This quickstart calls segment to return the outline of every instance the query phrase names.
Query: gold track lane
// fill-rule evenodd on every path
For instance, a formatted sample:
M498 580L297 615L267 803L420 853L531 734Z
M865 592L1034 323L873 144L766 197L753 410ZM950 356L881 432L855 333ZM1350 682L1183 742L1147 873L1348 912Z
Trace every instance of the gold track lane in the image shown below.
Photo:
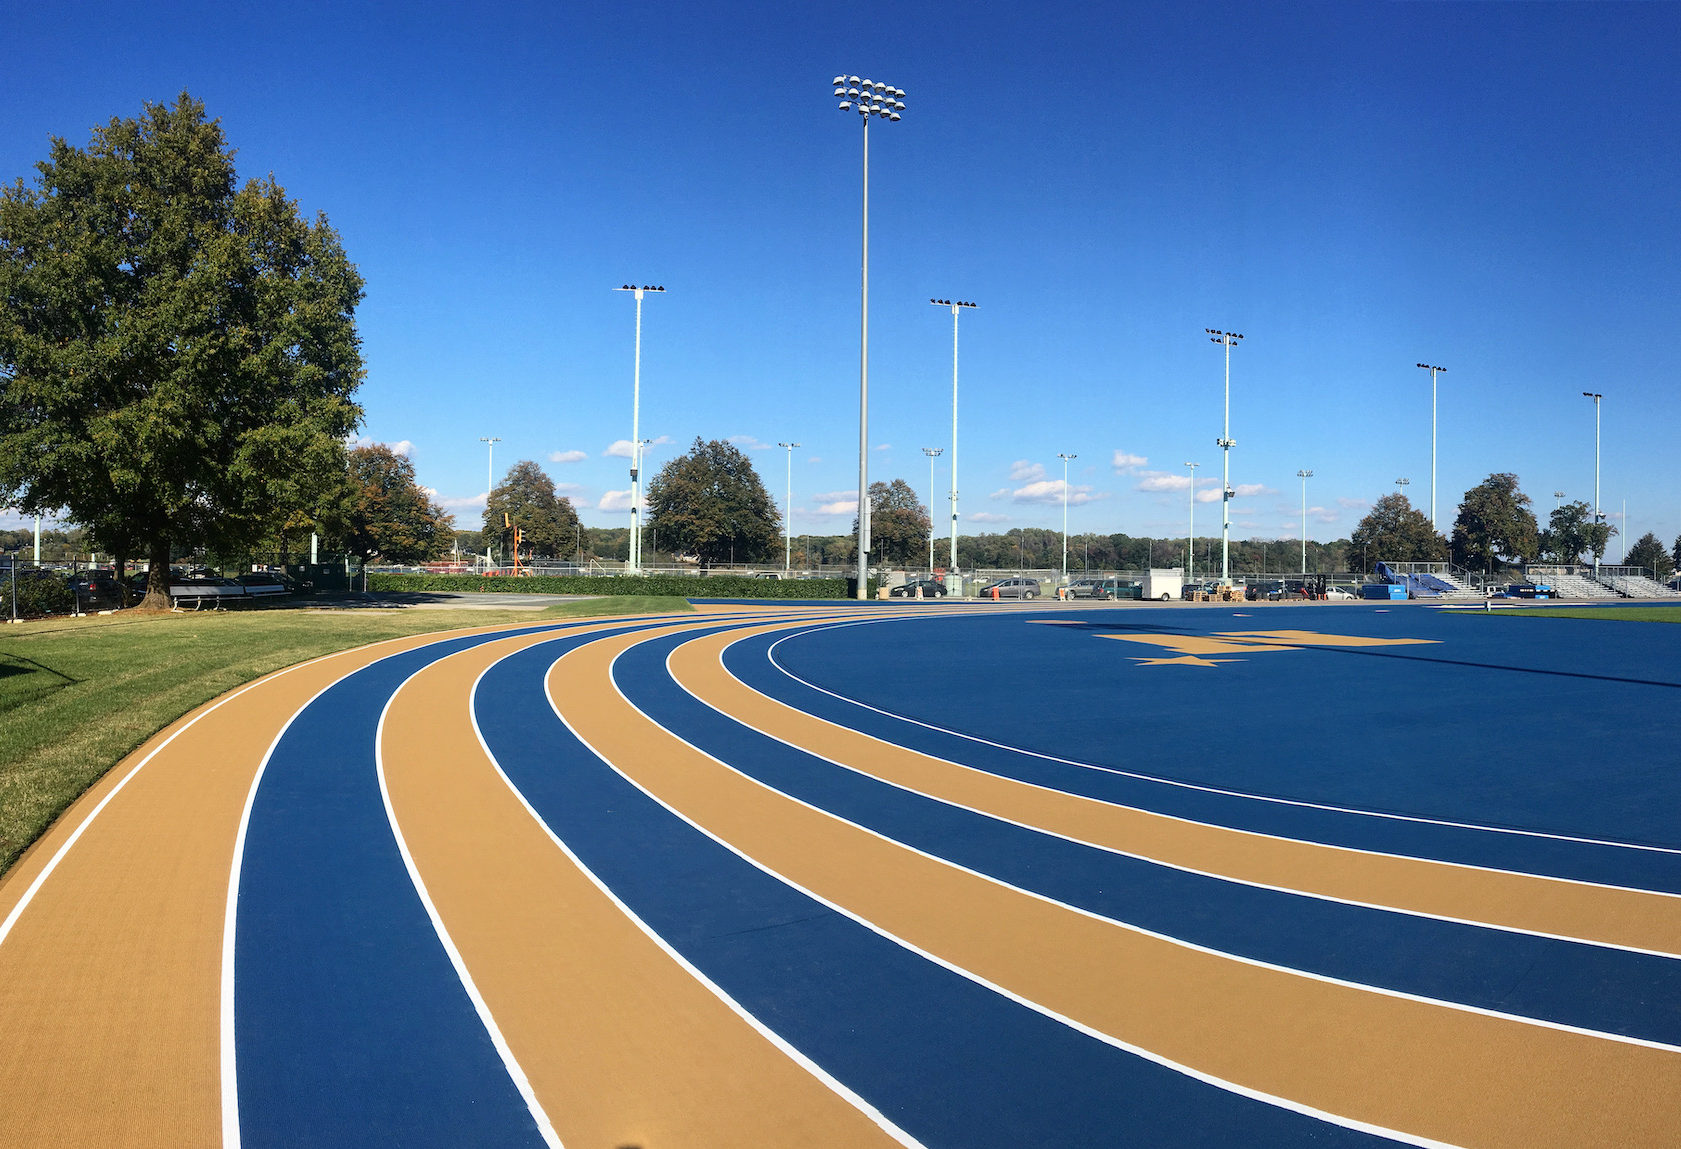
M806 713L764 695L729 675L720 658L729 644L780 628L762 626L715 636L701 636L674 651L669 663L676 679L698 697L751 728L908 789L1086 842L1201 872L1338 899L1681 956L1681 897L1371 853L1190 822L1013 780L906 749Z
M420 672L394 696L386 719L382 753L393 809L423 881L475 982L562 1141L567 1146L719 1147L790 1145L838 1147L896 1143L883 1130L756 1031L651 939L563 852L497 773L474 733L469 698L475 679L496 660L551 636L513 638L453 655ZM714 621L644 631L653 637Z

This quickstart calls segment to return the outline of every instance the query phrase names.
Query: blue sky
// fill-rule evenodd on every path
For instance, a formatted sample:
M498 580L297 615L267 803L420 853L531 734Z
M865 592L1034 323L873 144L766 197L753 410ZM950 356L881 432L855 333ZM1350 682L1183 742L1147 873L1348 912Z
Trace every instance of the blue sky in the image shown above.
M641 423L651 472L698 436L742 443L780 504L791 439L795 533L849 531L857 487L861 125L830 96L835 73L864 75L907 90L904 120L871 128L871 477L930 484L922 447L940 447L934 519L944 526L951 432L951 320L929 297L978 301L962 318L959 471L964 532L1061 525L1063 452L1078 454L1069 469L1070 529L1168 537L1186 530L1186 461L1198 461L1197 533L1218 533L1222 360L1205 327L1244 333L1231 368L1233 537L1299 538L1302 468L1308 468L1309 537L1340 538L1402 476L1421 510L1430 493L1430 361L1449 369L1440 379L1437 519L1446 531L1463 492L1494 471L1516 471L1544 520L1556 491L1592 500L1595 411L1581 391L1603 392L1602 501L1633 533L1681 534L1674 461L1678 293L1681 6L1670 4L1309 4L903 5L879 12L804 4L25 4L2 0L9 64L0 75L0 179L31 178L53 134L85 145L92 126L189 89L224 124L243 178L273 173L306 213L326 212L364 274L365 436L407 446L421 481L473 528L487 487L484 436L497 436L496 473L522 458L540 462L593 526L626 524L627 462L610 451L631 436L633 305L621 282L665 285L644 307Z

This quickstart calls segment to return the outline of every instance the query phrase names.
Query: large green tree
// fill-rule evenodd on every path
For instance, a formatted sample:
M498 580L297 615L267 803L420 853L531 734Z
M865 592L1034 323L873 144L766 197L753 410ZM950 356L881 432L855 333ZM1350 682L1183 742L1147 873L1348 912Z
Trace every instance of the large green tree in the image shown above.
M523 543L534 557L571 558L584 543L579 519L570 499L558 495L552 480L536 462L519 461L509 469L503 481L490 493L484 515L482 537L501 538L510 525L521 528ZM504 546L511 546L511 538L504 541Z
M453 520L416 481L412 462L381 443L353 448L348 454L346 475L327 517L330 537L347 552L360 558L364 564L377 557L393 564L414 564L441 558L451 547L454 537Z
M1548 529L1540 534L1540 551L1558 563L1575 564L1581 561L1581 557L1585 552L1597 560L1603 556L1613 531L1608 523L1594 521L1592 509L1586 502L1574 501L1557 506L1550 516Z
M363 282L324 216L307 223L272 176L237 186L231 150L200 102L183 93L173 105L147 104L138 119L116 119L95 130L85 150L56 137L32 187L20 180L0 192L0 504L60 515L85 526L100 549L148 555L152 563L147 605L165 606L171 545L237 550L319 502L344 474L343 441L362 415L352 396L364 373L353 313Z
M927 561L931 519L927 508L921 503L912 487L902 479L895 479L889 483L877 481L869 485L871 552L877 562L888 564L917 564ZM856 535L857 525L855 517L853 530Z
M1652 570L1658 582L1666 580L1675 568L1670 555L1658 537L1653 532L1648 532L1629 548L1625 561L1626 565L1642 567Z
M688 452L667 462L648 485L649 530L657 533L660 545L672 551L695 553L704 568L725 561L760 561L770 556L780 544L780 516L748 457L734 445L719 440L703 441L698 436Z
M1397 493L1381 497L1356 527L1350 538L1349 553L1351 562L1357 554L1369 572L1371 562L1443 561L1448 555L1448 542L1437 533L1426 516L1412 506L1405 495Z
M1518 477L1511 473L1495 473L1465 493L1452 532L1451 548L1454 565L1470 570L1491 570L1494 566L1532 561L1540 555L1540 536L1535 516L1530 509L1531 499L1520 491Z

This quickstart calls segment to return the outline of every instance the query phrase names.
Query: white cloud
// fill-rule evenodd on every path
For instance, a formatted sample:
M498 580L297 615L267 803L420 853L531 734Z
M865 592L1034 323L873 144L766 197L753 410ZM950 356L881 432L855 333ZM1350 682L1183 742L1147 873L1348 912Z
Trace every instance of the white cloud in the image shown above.
M1044 479L1046 475L1045 469L1042 464L1031 462L1027 460L1017 460L1010 465L1009 478L1016 482L1024 482Z
M1011 492L1006 486L1005 488L1000 488L990 493L987 497L992 500L1002 499L1009 496Z
M858 504L856 496L848 498L838 498L825 502L820 502L812 513L818 516L834 517L839 516L856 516Z
M601 454L605 457L618 457L628 459L633 457L631 440L626 439L616 440ZM670 444L673 440L668 436L662 435L651 440L649 446L656 446ZM645 446L644 455L650 454L649 450Z
M745 450L758 451L773 449L775 445L758 440L754 435L735 435L727 437L728 442Z
M1010 521L1010 516L991 512L978 512L967 516L968 521L985 524L1001 523Z
M482 493L473 495L457 497L443 498L437 500L438 504L447 511L474 509L482 509L487 503L487 494Z
M566 464L580 462L588 457L585 451L573 449L569 450L551 452L548 457L550 462L561 464Z
M1200 491L1195 496L1195 501L1201 503L1211 503L1220 501L1221 493L1218 486Z
M358 436L348 442L351 449L382 445L391 450L394 454L405 457L411 456L414 450L414 444L408 440L402 440L380 444L369 436Z
M1129 454L1117 448L1114 452L1111 464L1114 471L1121 474L1132 474L1148 463L1147 457Z
M1346 509L1356 509L1368 507L1371 504L1366 500L1356 498L1344 497L1340 497L1336 500L1339 507Z
M1234 487L1235 497L1253 497L1259 495L1274 495L1278 493L1277 489L1267 487L1262 484L1240 484Z
M1143 477L1135 486L1134 490L1146 492L1184 491L1190 487L1191 481L1189 474L1177 474L1151 471L1143 473Z
M1061 479L1035 481L1011 493L1012 501L1019 503L1060 505L1064 501L1065 489L1068 506L1084 505L1101 496L1094 495L1090 486L1065 485Z
M573 483L558 483L554 485L557 495L569 497L581 492L585 489L581 484Z
M597 509L602 511L617 512L628 512L632 505L631 492L629 488L622 490L608 490L598 502ZM642 505L646 505L645 498Z
M891 444L883 443L884 444L879 444L873 449L879 452L884 452L891 449Z

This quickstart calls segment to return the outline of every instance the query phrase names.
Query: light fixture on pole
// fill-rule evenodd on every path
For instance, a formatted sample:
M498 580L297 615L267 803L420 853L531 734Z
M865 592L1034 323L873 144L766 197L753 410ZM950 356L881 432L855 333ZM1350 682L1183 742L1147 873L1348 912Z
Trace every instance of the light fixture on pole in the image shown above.
M1593 520L1596 526L1600 523L1603 517L1600 508L1600 408L1601 394L1583 391L1582 395L1593 399L1595 412L1595 469L1593 511ZM1600 558L1597 549L1594 556L1595 575L1597 579Z
M633 366L633 409L631 481L631 511L627 569L627 573L638 573L640 566L640 431L639 424L640 356L642 304L646 293L664 293L663 286L638 286L626 284L613 290L632 293L635 300L635 336Z
M1307 504L1306 493L1307 479L1313 476L1313 470L1302 469L1297 472L1302 481L1302 536L1301 540L1302 574L1305 581L1307 573L1306 555L1307 515Z
M952 397L952 427L950 473L951 478L950 497L950 552L948 558L948 567L954 572L958 569L957 556L958 516L957 460L958 360L958 322L960 310L964 308L973 309L979 307L975 302L940 299L929 299L932 305L949 307L953 321L953 374Z
M1068 482L1068 465L1071 460L1077 458L1077 454L1067 453L1059 453L1058 457L1064 461L1064 475L1062 492L1063 496L1062 559L1062 583L1067 584L1067 527L1069 487Z
M1406 497L1406 488L1410 483L1410 479L1404 477L1394 480L1402 497Z
M1183 464L1190 470L1190 489L1187 552L1187 581L1194 581L1194 515L1195 493L1195 469L1201 464L1194 462L1187 462Z
M487 443L487 500L486 515L488 520L490 496L494 489L494 476L493 459L494 443L502 441L500 437L480 437L479 441ZM483 540L486 546L485 559L487 572L491 564L492 559L490 542L488 536Z
M1224 461L1222 499L1223 520L1222 525L1222 585L1231 586L1229 566L1229 505L1234 493L1230 484L1229 467L1229 450L1235 443L1229 434L1230 352L1235 343L1243 339L1244 335L1213 329L1205 329L1213 342L1223 345L1225 361L1225 392L1223 434L1216 444L1222 447Z
M1561 505L1562 499L1565 493L1563 490L1554 490L1555 500L1555 511L1559 509Z
M1444 373L1446 368L1418 362L1417 367L1430 371L1432 380L1432 434L1431 457L1431 493L1430 518L1432 529L1436 530L1436 505L1437 419L1437 377L1439 373Z
M791 570L791 460L792 450L802 446L797 442L780 442L778 446L785 448L787 452L787 482L785 506L785 563L784 572L786 576Z
M928 457L930 469L930 480L929 489L930 499L929 570L931 575L934 569L934 533L932 529L932 508L934 492L934 459L940 456L943 452L943 448L932 448L924 447L920 450Z
M868 493L868 287L869 154L868 131L870 120L877 118L898 122L905 107L903 90L855 76L835 76L833 83L840 110L856 110L863 122L861 326L859 476L857 546L858 571L856 596L860 601L866 598L870 545L870 511Z

